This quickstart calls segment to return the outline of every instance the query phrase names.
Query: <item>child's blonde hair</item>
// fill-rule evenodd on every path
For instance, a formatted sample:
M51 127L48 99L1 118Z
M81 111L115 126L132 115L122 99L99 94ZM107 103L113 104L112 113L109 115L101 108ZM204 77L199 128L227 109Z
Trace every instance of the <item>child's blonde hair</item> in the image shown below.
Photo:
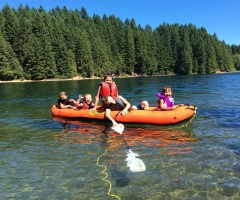
M67 96L67 95L65 91L61 91L59 95L60 99L62 96Z
M91 94L88 93L84 95L84 97L85 99L88 95L91 99L92 98Z

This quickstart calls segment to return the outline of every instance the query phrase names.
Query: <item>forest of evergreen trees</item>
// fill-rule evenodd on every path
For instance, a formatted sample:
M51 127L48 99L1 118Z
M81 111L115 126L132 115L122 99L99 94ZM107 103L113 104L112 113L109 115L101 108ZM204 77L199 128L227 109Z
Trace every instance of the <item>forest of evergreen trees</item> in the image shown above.
M71 78L78 75L84 77L90 77L94 76L101 77L107 72L119 75L127 74L131 75L135 74L142 75L197 74L214 73L218 71L231 71L240 70L240 46L235 45L229 46L223 41L219 41L216 34L212 35L208 34L205 28L196 28L193 24L185 25L173 24L171 25L164 23L153 30L149 24L145 28L136 25L134 19L126 19L124 23L118 18L113 15L100 17L99 15L89 17L84 7L80 10L69 10L65 7L61 8L57 7L47 12L41 6L39 9L31 8L27 5L24 8L21 4L17 9L11 8L7 3L0 12L0 80L11 80L20 79L37 80L59 78Z

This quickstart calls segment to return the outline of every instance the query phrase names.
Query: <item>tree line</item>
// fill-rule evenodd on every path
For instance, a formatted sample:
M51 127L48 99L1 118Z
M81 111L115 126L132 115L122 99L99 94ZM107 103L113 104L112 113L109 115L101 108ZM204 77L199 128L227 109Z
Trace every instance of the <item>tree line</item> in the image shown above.
M113 15L109 16L105 15L102 17L96 14L90 18L85 8L70 10L65 7L61 8L57 7L46 12L41 5L39 9L31 8L27 5L24 7L20 4L17 9L11 8L7 3L0 12L0 80L9 80L20 79L37 80L59 78L71 78L78 75L84 77L101 77L107 72L119 75L127 74L130 75L148 75L191 74L199 74L214 73L218 71L231 71L240 70L240 46L235 45L229 46L223 41L219 41L216 34L211 35L207 33L206 29L202 27L198 28L192 24L184 25L163 23L153 30L150 25L146 25L144 29L141 25L136 25L134 19L127 19L123 22L118 18Z

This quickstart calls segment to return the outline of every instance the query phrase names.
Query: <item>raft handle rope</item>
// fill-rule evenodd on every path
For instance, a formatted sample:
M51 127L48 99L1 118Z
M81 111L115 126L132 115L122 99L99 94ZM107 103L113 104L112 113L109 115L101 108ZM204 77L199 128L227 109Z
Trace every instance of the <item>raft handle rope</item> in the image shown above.
M195 108L185 108L188 109L194 110L194 113L190 120L185 124L184 124L179 127L169 128L165 130L168 130L176 128L181 128L186 126L194 119L196 115L196 111L198 107L196 106L193 107ZM190 104L186 104L184 105L188 105Z

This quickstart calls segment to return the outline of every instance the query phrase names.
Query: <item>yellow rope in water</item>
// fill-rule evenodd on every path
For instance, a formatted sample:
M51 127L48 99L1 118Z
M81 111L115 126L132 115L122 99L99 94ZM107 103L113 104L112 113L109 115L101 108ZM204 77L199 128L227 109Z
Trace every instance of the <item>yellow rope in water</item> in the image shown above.
M107 181L108 174L106 173L107 167L104 165L100 165L99 162L100 158L105 155L106 155L108 151L110 148L106 149L105 153L101 154L98 158L96 164L97 166L102 167L105 169L100 173L102 173L106 175L104 178L101 179L109 183L108 195L116 198L120 200L121 200L120 197L119 197L116 195L110 193L112 188L112 184L108 179Z
M173 127L176 128L181 128L186 126L195 118L196 114L197 107L194 107L194 114L192 118L185 124L184 124L179 127ZM174 128L169 128L165 130L173 129Z

